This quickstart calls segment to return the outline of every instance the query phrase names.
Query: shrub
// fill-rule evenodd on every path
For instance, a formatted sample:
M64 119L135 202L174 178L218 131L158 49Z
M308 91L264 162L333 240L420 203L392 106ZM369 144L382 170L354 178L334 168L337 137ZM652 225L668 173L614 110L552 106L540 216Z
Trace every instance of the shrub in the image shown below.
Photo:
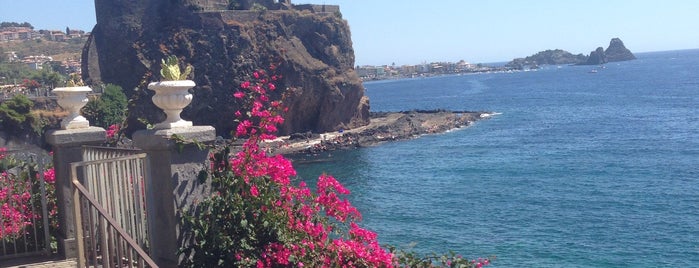
M122 88L116 85L110 84L106 84L102 95L98 98L90 100L81 111L84 116L90 121L91 125L98 126L104 128L108 128L112 125L116 124L120 124L125 120L126 114L126 110L128 102L126 96L123 92Z
M31 109L33 105L33 102L23 95L17 95L12 98L0 104L0 119L3 129L14 135L19 135L31 133L30 131L34 129L32 125L37 120L31 113Z
M43 176L45 183L47 199L47 206L51 232L54 233L58 226L56 217L57 211L55 192L55 174L51 165L44 170L39 170L39 165L33 160L22 160L6 155L6 148L0 148L0 241L9 241L22 235L26 232L28 227L34 222L40 222L41 218L41 194L39 177ZM30 237L42 235L43 226L39 225L32 228L36 231L27 233ZM43 240L34 238L27 240L32 243Z

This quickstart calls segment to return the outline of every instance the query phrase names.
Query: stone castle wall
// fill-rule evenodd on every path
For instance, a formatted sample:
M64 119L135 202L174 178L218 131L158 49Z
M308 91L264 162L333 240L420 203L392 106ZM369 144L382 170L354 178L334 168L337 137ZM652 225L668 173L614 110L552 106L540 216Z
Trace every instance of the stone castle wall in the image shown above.
M185 0L186 5L190 6L194 6L203 11L220 11L227 10L229 6L229 0ZM325 5L305 4L300 5L293 5L294 9L305 11L310 11L314 13L336 13L341 11L339 5ZM267 3L270 5L277 5L274 7L267 7L270 8L276 8L280 7L284 5L291 5L290 1L286 0L280 0L278 1L273 1L276 3ZM244 7L245 9L249 5L257 1L251 0L253 1L243 1Z
M340 6L338 5L319 5L309 4L305 4L303 5L294 5L294 8L298 10L306 10L311 11L315 13L336 13L340 12Z
M199 7L200 8L205 11L224 10L228 9L228 0L186 0L188 5L195 6Z
M244 10L213 10L211 11L199 12L199 16L209 16L219 18L225 21L233 21L244 22L253 21L259 19L261 11ZM302 11L309 11L316 14L331 14L333 15L340 12L340 7L337 5L295 5L294 9ZM269 10L263 12L270 13L283 13L287 11Z

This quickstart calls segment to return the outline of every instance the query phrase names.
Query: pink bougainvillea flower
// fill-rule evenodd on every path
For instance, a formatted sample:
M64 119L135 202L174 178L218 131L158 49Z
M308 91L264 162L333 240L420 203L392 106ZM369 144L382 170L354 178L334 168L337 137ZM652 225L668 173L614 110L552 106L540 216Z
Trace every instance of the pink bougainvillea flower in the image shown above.
M256 185L252 185L250 189L250 192L253 197L259 197L259 193L258 189Z

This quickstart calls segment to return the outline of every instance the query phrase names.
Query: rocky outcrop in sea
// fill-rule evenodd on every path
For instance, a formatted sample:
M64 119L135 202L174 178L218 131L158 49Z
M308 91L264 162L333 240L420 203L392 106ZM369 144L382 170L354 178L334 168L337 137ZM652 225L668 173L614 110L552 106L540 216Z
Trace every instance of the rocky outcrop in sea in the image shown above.
M590 53L590 55L585 62L580 64L581 65L598 65L603 64L608 62L607 58L606 57L604 49L602 47L598 47L598 48Z
M534 69L539 67L539 65L557 65L564 64L587 65L598 65L610 62L632 60L637 59L630 50L625 47L623 41L618 38L611 39L609 47L605 50L603 47L599 47L587 56L580 54L575 55L567 51L559 49L542 51L530 56L523 58L517 58L504 65L508 68L517 70L521 70L529 68Z
M604 51L608 62L615 62L622 61L635 60L636 58L634 54L627 48L625 46L622 40L618 38L613 38L610 42L609 47Z
M530 56L523 58L518 58L513 60L505 66L514 69L521 70L527 68L536 67L540 65L551 65L572 64L576 64L582 62L586 60L586 56L582 54L575 55L567 51L559 49L551 50L542 51Z
M632 60L636 59L635 55L628 49L625 46L622 40L618 38L612 38L607 49L605 50L601 47L597 48L596 50L591 53L587 60L580 65L598 65L603 64L609 62L615 62Z

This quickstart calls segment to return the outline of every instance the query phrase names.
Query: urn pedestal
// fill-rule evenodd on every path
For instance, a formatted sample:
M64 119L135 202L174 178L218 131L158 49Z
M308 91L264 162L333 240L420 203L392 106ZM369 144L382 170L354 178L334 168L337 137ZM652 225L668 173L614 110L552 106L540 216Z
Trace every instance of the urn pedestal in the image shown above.
M152 100L155 105L166 113L167 117L164 122L157 123L154 127L154 129L167 129L192 126L192 122L184 120L180 117L180 113L185 107L191 103L193 96L187 91L196 85L194 81L188 80L179 80L175 81L166 81L149 83L148 88L156 92L152 99Z
M61 122L61 129L65 130L72 129L80 129L89 128L89 121L84 117L80 115L80 111L88 102L87 94L92 92L91 88L84 86L78 87L59 87L52 90L52 91L57 97L58 105L70 113Z

